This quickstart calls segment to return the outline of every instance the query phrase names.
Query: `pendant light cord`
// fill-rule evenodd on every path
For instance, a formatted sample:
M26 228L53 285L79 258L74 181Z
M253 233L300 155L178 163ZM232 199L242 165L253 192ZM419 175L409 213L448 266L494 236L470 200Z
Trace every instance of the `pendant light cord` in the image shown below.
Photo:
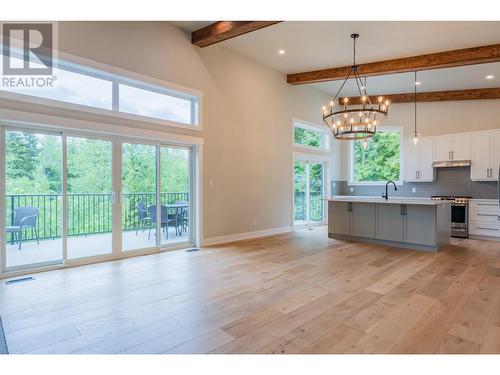
M358 85L358 79L361 80L354 69L354 68L356 64L356 38L358 37L353 37L353 64L346 78L337 92L332 101L332 102L336 103L335 102L338 98L343 88L348 80L351 76L351 74L354 74L355 79L356 83L358 86L358 89L360 93L361 96L362 94L359 85ZM332 106L331 111L334 110ZM365 91L365 96L366 94L366 88ZM370 104L371 106L371 101Z
M416 138L417 134L417 71L415 71L414 74L414 135Z

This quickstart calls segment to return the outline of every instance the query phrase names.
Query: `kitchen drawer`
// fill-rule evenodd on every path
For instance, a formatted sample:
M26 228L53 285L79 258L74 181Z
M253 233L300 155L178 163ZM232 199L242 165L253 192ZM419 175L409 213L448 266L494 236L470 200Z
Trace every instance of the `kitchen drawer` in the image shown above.
M474 214L482 213L483 214L500 215L500 208L497 200L470 200L469 204L470 216Z
M476 221L484 223L490 223L495 224L496 222L499 226L500 224L500 215L495 213L487 212L482 211L476 212L471 211L469 215L469 221L474 222Z
M496 237L500 237L500 220L498 220L499 216L497 215L486 212L480 208L478 213L477 208L475 214L470 214L469 219L469 233L472 234L485 236Z
M500 226L495 226L478 222L473 222L469 223L469 233L475 235L487 236L494 237L500 237Z

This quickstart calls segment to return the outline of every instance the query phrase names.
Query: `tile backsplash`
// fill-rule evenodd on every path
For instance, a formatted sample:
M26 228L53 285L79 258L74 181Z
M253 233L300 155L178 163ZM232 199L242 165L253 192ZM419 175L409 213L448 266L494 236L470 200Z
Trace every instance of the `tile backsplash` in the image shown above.
M497 199L497 182L476 182L470 180L470 167L459 167L455 168L436 168L435 173L436 181L427 183L405 183L401 186L398 186L398 191L394 191L393 186L390 186L389 196L420 197L429 197L433 195L444 195L467 196L477 199ZM385 186L348 186L347 181L332 181L331 191L333 195L344 195L375 196L382 195L385 191ZM349 190L353 187L353 191ZM415 192L412 191L415 187Z

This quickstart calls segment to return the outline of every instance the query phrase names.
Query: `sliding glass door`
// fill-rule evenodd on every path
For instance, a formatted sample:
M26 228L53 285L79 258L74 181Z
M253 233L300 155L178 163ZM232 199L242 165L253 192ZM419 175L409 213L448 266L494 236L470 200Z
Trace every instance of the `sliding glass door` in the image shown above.
M191 150L188 148L168 146L160 146L160 175L162 220L161 243L163 245L185 242L190 240L191 217L191 201L190 197L191 185Z
M294 225L297 226L319 224L324 222L324 210L325 204L323 197L325 189L324 182L324 173L325 167L324 163L318 162L312 162L304 160L295 160L294 165Z
M2 262L2 271L11 271L52 265L118 258L124 253L132 251L154 251L171 246L192 243L193 203L192 197L193 171L192 148L156 143L142 143L124 142L118 137L103 137L78 134L53 133L5 128L0 126L4 147L2 148L5 174L5 196L0 203L3 211Z
M68 235L67 244L67 253L68 259L73 259L108 254L112 254L112 223L113 201L112 196L113 186L112 170L113 160L113 146L111 141L105 140L76 137L67 137L67 231Z
M62 263L63 256L62 197L62 137L58 135L27 131L5 130L5 187L6 191L4 203L5 211L5 228L3 228L5 244L5 268L14 269L28 268Z
M157 201L157 145L122 143L122 196L121 200L122 210L122 247L123 251L127 251L155 247L157 246L157 216L158 212Z

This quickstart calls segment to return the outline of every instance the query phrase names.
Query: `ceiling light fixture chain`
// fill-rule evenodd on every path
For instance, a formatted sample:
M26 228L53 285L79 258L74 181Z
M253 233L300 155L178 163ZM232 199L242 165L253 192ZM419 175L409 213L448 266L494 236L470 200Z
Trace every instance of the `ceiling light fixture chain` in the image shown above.
M368 145L367 140L372 137L376 132L377 126L380 121L386 119L388 114L389 101L379 96L377 105L372 104L370 96L367 93L365 76L364 85L356 64L356 39L360 36L354 32L351 36L353 40L353 63L347 75L333 99L328 110L326 106L323 107L323 123L329 127L336 139L345 140L363 140L363 147L367 149ZM360 97L351 104L348 97L344 97L340 110L333 110L346 83L350 79L354 79Z

